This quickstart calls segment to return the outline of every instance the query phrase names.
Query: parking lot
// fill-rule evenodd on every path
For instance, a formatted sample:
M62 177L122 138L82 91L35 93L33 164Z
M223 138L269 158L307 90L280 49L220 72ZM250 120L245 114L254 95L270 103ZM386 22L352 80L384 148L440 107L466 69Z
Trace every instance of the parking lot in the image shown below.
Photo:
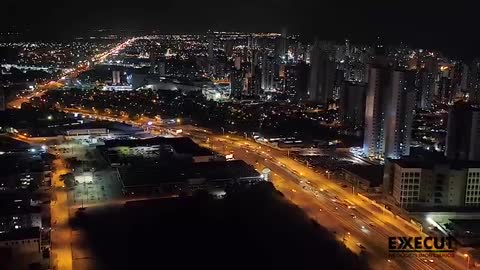
M105 202L111 200L119 199L122 196L116 172L112 169L107 169L102 171L90 172L85 172L91 175L88 177L84 176L80 176L80 180L81 179L89 178L89 181L78 182L73 189L70 190L70 199L72 205L81 207L88 204L92 204Z
M317 169L320 171L324 170L328 170L332 172L336 172L344 168L355 165L366 165L366 163L360 160L355 158L349 153L342 152L338 151L326 151L320 155L308 155L294 154L294 159L307 165L308 167Z
M71 206L76 207L81 207L90 204L99 204L111 200L115 200L122 197L121 189L116 170L109 167L97 151L96 146L76 141L68 141L62 144L52 146L51 149L56 155L66 160L72 159L76 160L76 165L72 168L75 181L75 185L69 189L69 201Z

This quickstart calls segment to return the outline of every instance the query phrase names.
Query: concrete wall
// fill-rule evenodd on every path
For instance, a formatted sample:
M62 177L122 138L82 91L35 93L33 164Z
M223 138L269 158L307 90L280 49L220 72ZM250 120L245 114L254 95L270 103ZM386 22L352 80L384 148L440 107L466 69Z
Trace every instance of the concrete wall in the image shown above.
M419 223L418 222L414 222L411 220L409 221L400 216L395 214L389 210L385 208L385 205L382 205L371 199L359 193L357 195L362 199L372 204L380 209L381 209L384 214L389 215L395 218L404 224L414 229L414 230L418 230L422 231L423 229Z

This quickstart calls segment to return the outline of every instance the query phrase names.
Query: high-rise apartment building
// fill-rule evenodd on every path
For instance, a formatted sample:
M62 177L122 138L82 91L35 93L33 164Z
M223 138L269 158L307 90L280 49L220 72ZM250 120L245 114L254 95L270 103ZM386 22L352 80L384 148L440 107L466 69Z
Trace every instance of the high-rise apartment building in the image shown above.
M468 86L469 100L475 104L479 104L480 102L480 59L476 59L471 63L468 74Z
M463 160L480 161L480 107L478 107L469 102L462 101L458 101L452 105L449 110L446 141L446 149L445 154L448 159L455 160Z
M2 86L0 84L0 111L5 111L6 107L6 103L5 92Z
M244 74L243 70L239 67L240 68L237 68L235 63L235 67L231 70L230 75L230 90L231 88L230 96L233 98L241 98L241 97L243 93L243 86Z
M213 61L214 57L214 39L213 35L209 35L208 38L208 50L207 55L208 53L208 58L210 62Z
M283 87L284 93L288 96L293 98L296 95L295 90L295 86L297 81L296 72L296 66L289 64L290 65L285 65L284 69L283 78Z
M298 101L306 101L308 98L308 83L309 65L302 61L300 61L296 64L295 69L295 99Z
M410 150L410 143L415 101L415 92L414 88L415 78L412 72L392 70L386 67L372 66L369 73L369 81L366 94L365 121L364 140L364 154L369 157L382 159L386 157L393 158L399 158L404 155L408 155Z
M270 90L274 89L275 71L275 58L265 53L262 58L262 73L261 88L264 90Z
M310 71L309 86L308 85L309 100L313 102L322 103L327 103L327 101L333 97L334 83L335 78L336 68L334 61L330 58L329 54L320 47L317 42L311 50L310 59L311 67Z
M345 81L343 86L341 88L339 95L340 96L339 103L339 118L340 122L344 125L355 129L359 128L363 128L364 124L365 116L364 117L365 109L365 102L366 84L362 83L357 83Z
M436 82L438 74L438 62L436 58L432 57L427 57L424 61L423 67L419 70L418 77L418 91L419 89L418 98L418 102L417 107L422 109L427 110L431 109L433 105L433 101L437 88Z
M117 85L121 84L120 73L120 71L116 70L115 69L112 73L112 83L113 85Z

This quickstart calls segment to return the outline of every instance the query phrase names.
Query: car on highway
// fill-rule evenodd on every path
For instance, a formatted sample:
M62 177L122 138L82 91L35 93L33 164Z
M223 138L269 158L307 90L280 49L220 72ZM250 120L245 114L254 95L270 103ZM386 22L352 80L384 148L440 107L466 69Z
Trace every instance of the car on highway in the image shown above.
M358 242L357 245L360 249L365 250L366 248L366 247L362 245L362 244Z

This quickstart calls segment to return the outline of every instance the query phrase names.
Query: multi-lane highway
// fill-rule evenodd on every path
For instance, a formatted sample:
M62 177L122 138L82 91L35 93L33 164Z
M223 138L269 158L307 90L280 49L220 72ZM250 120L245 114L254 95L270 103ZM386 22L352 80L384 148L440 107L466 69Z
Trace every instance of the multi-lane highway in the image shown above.
M342 242L353 251L367 257L371 265L375 269L466 269L466 262L463 257L458 255L454 258L439 258L435 257L417 258L393 258L388 255L388 237L395 236L426 236L421 231L391 215L386 214L380 209L369 202L352 193L351 189L346 189L337 183L303 164L289 158L285 152L237 136L227 135L216 135L202 128L187 126L182 126L183 134L216 151L226 154L233 153L235 158L242 159L255 166L259 171L266 167L272 170L272 176L271 180L276 187L320 224L331 230L337 237ZM63 111L80 113L90 117L112 121L125 121L125 119L76 109L66 109ZM157 125L149 126L149 131L155 134L162 133L162 127ZM145 126L150 119L143 120L129 123L139 126ZM346 207L345 200L356 206L353 208Z
M80 253L84 251L72 245L72 238L79 243L78 234L73 233L69 223L70 215L70 206L68 198L68 193L60 179L60 175L70 172L65 165L65 161L61 158L57 158L54 163L55 170L52 179L53 199L51 205L51 222L52 226L51 237L51 263L52 269L63 270L69 270L73 269L73 249L75 248L76 253ZM60 75L60 78L56 81L52 81L42 84L37 85L36 89L28 95L22 96L15 99L8 103L8 108L20 108L22 103L28 103L31 98L41 96L48 91L58 89L62 87L65 79L74 78L84 71L91 67L85 61L74 68ZM93 56L91 62L102 62L109 56L117 53L128 46L138 38L131 38L119 44L113 48L103 53ZM19 138L21 139L30 142L29 138ZM91 269L87 267L76 267L83 269Z
M236 158L244 160L256 166L260 170L266 167L272 170L272 181L277 188L314 218L322 225L328 228L337 235L338 239L346 244L349 248L358 253L363 250L374 269L463 269L467 266L463 257L457 255L456 258L437 258L433 257L419 258L390 258L388 252L388 237L395 236L420 236L425 235L415 228L392 216L385 214L382 210L336 183L317 173L306 166L287 157L286 153L239 137L230 136L221 136L205 133L204 129L194 128L182 128L187 135L191 136L201 143L207 136L209 143L204 145L214 148L217 152L233 153ZM349 208L348 203L355 206ZM349 202L345 204L345 198Z
M35 90L29 94L18 98L9 102L8 105L9 108L20 108L22 103L28 103L30 99L34 97L38 97L44 94L45 92L61 88L64 84L65 80L77 77L80 73L86 71L91 67L88 61L84 61L77 66L59 75L59 79L56 81L52 81L45 83L37 85ZM100 54L95 55L91 59L91 63L99 63L105 61L107 57L111 55L116 54L127 47L138 38L131 38L119 44L113 48Z
M256 167L259 171L266 167L271 170L271 181L285 196L300 207L311 217L335 234L339 241L343 243L354 252L367 257L372 269L466 269L466 262L460 255L455 258L393 258L388 255L388 236L424 236L422 232L390 215L385 214L382 210L331 180L308 167L288 157L285 152L236 136L215 135L202 128L188 127L182 127L185 135L191 137L198 142L225 154L233 153L235 158L242 159ZM70 242L68 233L62 230L68 208L64 195L60 191L57 195L57 201L52 208L52 220L55 218L57 234L52 233L52 246L57 258L59 267L63 269L71 269L71 256L67 255L66 242ZM127 119L114 117L109 115L101 115L97 112L63 109L68 112L75 112L101 119L123 122ZM92 61L104 61L109 55L119 52L136 39L130 39L105 53L95 56ZM39 96L51 89L44 86L37 89L32 96L10 102L9 107L18 108L22 102L27 102L30 97ZM156 133L162 130L162 126L152 125L149 132ZM70 76L86 67L80 66L65 76ZM135 122L129 121L130 124L143 125L149 120L145 120ZM60 182L54 181L54 186Z

